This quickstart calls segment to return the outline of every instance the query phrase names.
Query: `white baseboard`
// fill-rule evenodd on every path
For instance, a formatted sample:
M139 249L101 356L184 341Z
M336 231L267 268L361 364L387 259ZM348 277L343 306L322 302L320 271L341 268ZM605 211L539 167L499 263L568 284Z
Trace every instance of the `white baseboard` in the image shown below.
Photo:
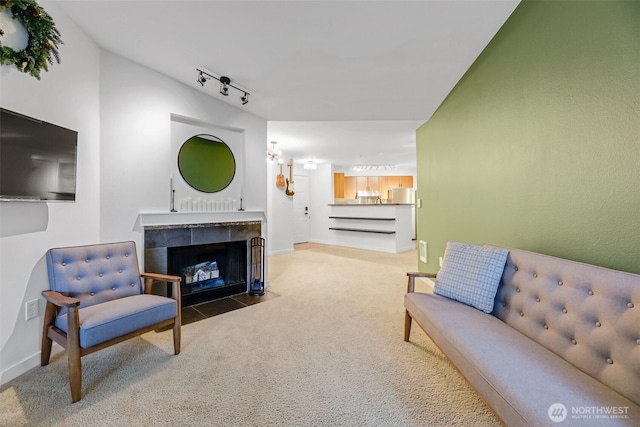
M285 254L293 253L294 251L293 247L289 249L285 249L277 251L270 251L268 254L268 256L278 255Z
M416 247L414 243L411 243L413 244L407 246L401 247L398 248L398 252L396 253L400 253L409 251L416 250Z
M33 369L40 366L40 358L41 352L39 351L17 363L3 371L0 372L0 385L3 385ZM52 348L51 357L64 350L61 346L54 342Z
M334 241L327 241L320 239L310 239L310 242L313 243L328 245L336 245L336 242Z
M432 288L434 288L435 284L435 282L430 278L422 277L418 278Z

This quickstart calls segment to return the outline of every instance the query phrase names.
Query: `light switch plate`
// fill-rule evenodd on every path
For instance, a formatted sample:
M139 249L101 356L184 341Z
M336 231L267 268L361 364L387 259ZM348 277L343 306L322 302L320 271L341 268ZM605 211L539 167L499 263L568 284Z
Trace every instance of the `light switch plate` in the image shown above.
M27 301L25 304L25 320L29 320L37 317L38 315L38 301L36 298L35 300Z
M428 262L427 247L427 242L421 240L420 242L419 240L419 257L421 262L426 263Z

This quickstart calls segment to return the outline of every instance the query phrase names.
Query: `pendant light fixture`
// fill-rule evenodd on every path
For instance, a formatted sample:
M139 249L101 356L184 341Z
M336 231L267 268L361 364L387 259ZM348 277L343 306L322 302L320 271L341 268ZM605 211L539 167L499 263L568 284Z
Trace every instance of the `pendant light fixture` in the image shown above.
M281 151L276 148L277 141L271 141L272 147L271 149L267 151L267 155L266 160L270 163L275 163L282 164L283 160L278 157L283 153Z

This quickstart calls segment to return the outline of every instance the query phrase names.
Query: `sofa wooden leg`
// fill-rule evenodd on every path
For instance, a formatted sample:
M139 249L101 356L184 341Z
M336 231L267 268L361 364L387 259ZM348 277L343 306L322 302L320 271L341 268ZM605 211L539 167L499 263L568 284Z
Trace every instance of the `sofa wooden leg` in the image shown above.
M409 341L410 334L412 322L412 319L408 312L409 311L405 311L405 318L404 337L404 341L407 342Z

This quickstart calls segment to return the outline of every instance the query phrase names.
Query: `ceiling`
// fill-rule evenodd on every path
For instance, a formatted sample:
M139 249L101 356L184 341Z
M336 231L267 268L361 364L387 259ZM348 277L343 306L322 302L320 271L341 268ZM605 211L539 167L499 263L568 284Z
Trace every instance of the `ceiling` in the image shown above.
M415 163L415 128L429 118L515 8L520 0L362 1L353 0L333 1L221 1L63 0L56 3L102 47L182 82L197 90L269 120L268 140L276 139L287 157L343 164L379 162L389 163L393 152L393 163ZM241 92L231 89L228 97L220 96L218 81L209 81L203 86L197 83L197 67L217 76L227 75L234 85L250 92L250 102L243 106L240 101Z

